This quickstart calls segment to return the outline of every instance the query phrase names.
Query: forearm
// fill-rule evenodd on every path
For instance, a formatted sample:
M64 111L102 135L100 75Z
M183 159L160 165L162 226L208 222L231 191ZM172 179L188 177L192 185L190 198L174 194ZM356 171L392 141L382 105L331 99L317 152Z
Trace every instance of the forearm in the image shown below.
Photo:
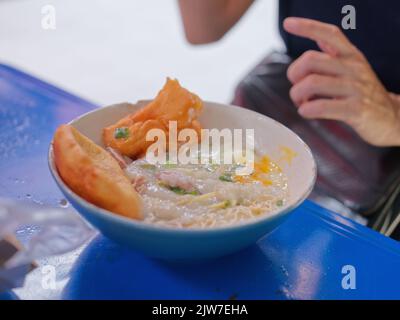
M195 44L208 43L216 41L220 39L241 17L247 10L253 2L253 0L180 0L178 1L181 14L186 36L189 42Z

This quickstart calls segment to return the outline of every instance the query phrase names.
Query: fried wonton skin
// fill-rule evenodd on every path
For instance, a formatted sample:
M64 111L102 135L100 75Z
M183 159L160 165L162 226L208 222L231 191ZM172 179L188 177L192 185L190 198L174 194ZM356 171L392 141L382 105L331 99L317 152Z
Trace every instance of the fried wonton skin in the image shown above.
M56 131L53 141L54 159L58 172L63 180L73 191L86 200L93 204L105 209L124 216L135 219L143 219L142 210L142 200L121 168L116 160L105 150L96 144L73 127L69 125L61 125Z
M199 97L181 86L177 80L172 80L168 78L164 86L155 99L144 107L136 112L125 117L112 126L104 128L103 133L103 140L104 144L117 150L122 154L129 157L134 158L144 154L148 148L153 142L146 142L146 133L153 128L163 129L168 137L168 131L169 121L177 121L177 127L178 131L186 128L192 128L199 132L201 128L199 122L196 120L203 108L203 103ZM124 129L126 133L124 137L118 137L115 131L121 128Z

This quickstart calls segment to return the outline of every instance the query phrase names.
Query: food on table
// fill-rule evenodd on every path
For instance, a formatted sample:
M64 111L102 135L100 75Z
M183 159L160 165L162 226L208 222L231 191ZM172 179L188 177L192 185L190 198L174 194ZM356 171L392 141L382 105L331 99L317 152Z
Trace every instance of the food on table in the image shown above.
M181 87L177 81L168 79L164 87L154 100L138 111L103 129L104 150L68 124L57 128L53 143L55 164L63 180L73 191L88 201L100 207L121 215L156 225L183 228L207 228L231 225L275 212L285 205L288 195L287 179L280 168L267 157L256 154L253 172L249 175L238 175L238 170L245 165L243 161L230 164L222 164L214 158L222 155L204 154L204 150L198 144L193 160L209 157L209 161L189 164L169 163L150 163L144 157L146 150L153 142L146 142L146 133L153 128L163 129L167 137L169 121L177 121L177 129L194 128L200 137L201 125L197 119L202 110L202 102L196 95Z
M236 176L236 170L242 164L220 165L213 164L185 165L160 164L154 165L149 163L144 159L136 160L126 167L125 172L133 181L141 179L141 183L136 187L143 200L144 206L144 222L165 226L189 228L204 228L226 226L231 225L274 212L285 204L288 195L287 180L279 167L266 157L257 157L255 164L255 170L250 176Z
M162 129L168 138L168 131L169 121L177 121L177 127L178 131L186 128L192 128L199 132L201 128L197 118L203 109L203 104L199 97L180 86L179 82L168 78L166 83L155 99L140 110L123 118L115 124L103 129L103 141L105 145L117 150L123 155L133 158L143 155L147 149L153 142L145 139L147 132L151 129Z
M100 207L127 217L135 219L142 219L143 215L142 210L142 200L135 190L131 182L124 173L117 161L105 150L83 135L76 129L69 125L62 125L57 130L53 140L54 160L59 173L64 182L77 194L88 201Z

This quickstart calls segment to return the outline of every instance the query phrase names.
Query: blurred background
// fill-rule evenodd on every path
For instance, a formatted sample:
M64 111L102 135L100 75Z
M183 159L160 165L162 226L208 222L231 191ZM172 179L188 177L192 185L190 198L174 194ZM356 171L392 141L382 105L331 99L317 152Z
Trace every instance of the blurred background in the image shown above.
M197 93L205 100L227 102L231 100L235 86L243 76L271 50L283 48L278 32L278 0L258 0L230 33L218 43L204 46L192 46L186 42L176 0L84 0L0 0L0 63L6 63L19 68L93 102L102 105L153 97L162 85L167 76L178 78L184 86ZM56 26L54 30L42 28L43 8L47 4L55 7Z

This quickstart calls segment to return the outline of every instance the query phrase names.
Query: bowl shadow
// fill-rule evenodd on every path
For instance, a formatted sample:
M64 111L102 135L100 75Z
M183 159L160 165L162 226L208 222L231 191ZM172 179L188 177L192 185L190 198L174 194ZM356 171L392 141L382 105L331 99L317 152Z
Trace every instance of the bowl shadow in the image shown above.
M235 254L220 258L199 263L182 263L162 261L146 257L140 253L112 241L99 234L88 246L77 260L71 272L71 277L62 294L62 299L223 299L286 299L287 297L279 288L283 276L281 270L269 257L267 251L263 250L256 244Z

